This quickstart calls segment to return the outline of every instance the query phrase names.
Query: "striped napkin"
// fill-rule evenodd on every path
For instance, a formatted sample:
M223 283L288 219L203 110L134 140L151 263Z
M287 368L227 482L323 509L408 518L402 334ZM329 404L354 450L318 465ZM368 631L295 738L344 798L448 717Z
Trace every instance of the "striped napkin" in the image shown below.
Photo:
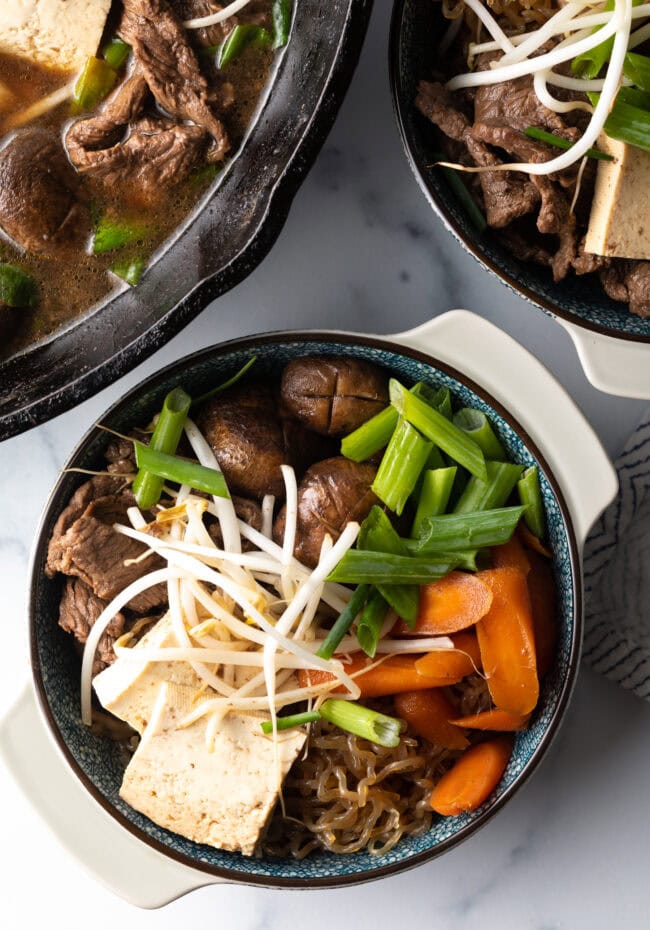
M585 635L583 658L593 669L650 702L650 571L644 557L650 554L650 410L648 410L616 463L620 486L619 495L594 527L587 541L584 562L585 600Z

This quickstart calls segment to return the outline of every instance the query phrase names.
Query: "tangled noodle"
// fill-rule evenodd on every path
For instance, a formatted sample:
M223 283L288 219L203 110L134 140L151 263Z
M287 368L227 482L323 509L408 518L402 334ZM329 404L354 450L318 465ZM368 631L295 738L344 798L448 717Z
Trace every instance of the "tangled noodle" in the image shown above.
M541 25L559 10L558 0L487 0L487 5L496 16L505 18L505 22L501 22L502 27L508 32L521 32L530 24ZM465 5L463 0L442 0L442 8L445 18L452 20L464 14L470 27L474 27L476 23L476 17Z
M286 817L278 807L273 817L261 851L262 855L289 855L300 860L316 849L337 853L352 853L365 850L377 855L385 854L404 836L417 836L429 831L434 815L428 801L433 787L458 754L431 744L408 733L396 748L383 748L321 722L312 726L307 753L294 765L285 783L283 792ZM477 675L469 678L449 695L462 715L488 708L489 698L483 679Z

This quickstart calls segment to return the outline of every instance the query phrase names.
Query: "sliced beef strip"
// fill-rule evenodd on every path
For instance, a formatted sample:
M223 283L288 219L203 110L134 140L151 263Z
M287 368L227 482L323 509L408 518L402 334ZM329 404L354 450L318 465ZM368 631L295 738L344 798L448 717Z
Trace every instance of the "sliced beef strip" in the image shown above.
M180 20L165 0L124 0L119 30L121 37L132 46L135 58L156 100L166 113L181 120L190 120L207 131L215 141L209 154L212 160L223 160L230 146L225 127L213 110L209 99L208 82L200 70L199 63Z
M576 274L581 275L594 273L607 268L611 261L608 257L586 252L584 246L585 240L583 238L579 245L575 256L572 262L572 266Z
M0 226L20 246L30 252L54 255L67 245L81 242L88 230L88 212L80 199L77 177L65 155L58 136L43 127L21 129L0 152Z
M500 159L481 142L473 137L469 119L453 105L451 95L441 83L420 82L416 107L449 138L464 145L476 164L480 166L501 165ZM515 219L533 211L540 200L536 187L524 176L508 172L481 172L480 179L488 225L494 228L503 228Z
M602 269L600 273L601 281L606 292L612 299L623 302L629 302L629 308L632 313L644 318L650 317L650 261L613 260L607 268Z
M141 71L137 68L132 75L123 83L118 88L106 102L99 113L88 118L80 119L73 123L66 134L66 145L70 158L75 165L82 160L81 156L86 152L108 148L118 143L124 135L126 127L140 116L150 95L148 86Z
M97 597L109 601L128 585L144 575L164 566L163 560L154 554L142 561L126 565L126 561L137 559L146 549L141 543L116 533L113 529L114 522L128 523L126 510L136 502L130 492L112 492L105 496L97 496L97 478L78 489L56 524L49 545L46 572L50 578L57 572L78 577L86 583ZM159 584L140 593L127 604L128 608L139 614L147 613L165 604L167 597L165 585ZM119 479L105 478L105 482L119 483Z
M172 0L172 6L181 21L202 18L223 9L224 4L220 4L214 0ZM197 44L206 47L219 45L229 33L237 23L238 17L234 15L227 20L206 28L194 29L188 32Z
M68 577L65 582L59 608L59 625L67 632L71 633L80 644L84 644L92 627L106 606L108 602L97 597L89 586L77 577ZM116 639L124 632L125 622L124 614L120 612L111 621L99 641L93 665L93 676L115 660L113 646Z

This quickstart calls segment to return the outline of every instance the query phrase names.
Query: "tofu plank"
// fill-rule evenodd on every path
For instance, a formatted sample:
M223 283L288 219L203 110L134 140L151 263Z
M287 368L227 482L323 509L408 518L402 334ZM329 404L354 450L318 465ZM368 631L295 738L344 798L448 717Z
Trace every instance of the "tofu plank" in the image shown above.
M62 70L80 71L88 57L96 54L102 37L112 0L1 0L0 5L0 51L26 58L34 62Z

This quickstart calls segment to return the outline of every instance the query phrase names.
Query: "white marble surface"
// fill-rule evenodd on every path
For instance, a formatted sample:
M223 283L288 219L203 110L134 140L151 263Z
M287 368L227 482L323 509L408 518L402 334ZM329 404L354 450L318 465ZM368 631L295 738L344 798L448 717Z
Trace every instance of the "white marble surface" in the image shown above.
M82 930L231 926L239 930L395 926L403 920L406 907L413 925L441 930L552 930L642 930L650 925L648 877L650 707L584 670L563 730L535 778L481 834L443 858L404 875L360 888L303 894L224 887L202 889L158 912L141 912L113 897L62 852L1 768L3 864L0 874L0 925L9 929L37 926ZM40 511L58 470L83 431L126 389L163 364L203 345L264 329L323 327L385 332L401 330L457 305L479 310L532 349L573 394L612 453L616 452L640 415L643 404L606 397L590 387L579 368L574 350L564 331L493 281L452 241L426 206L405 163L391 111L386 63L389 4L378 2L359 70L336 125L314 169L297 198L284 231L270 256L244 284L208 309L176 339L130 375L75 410L38 429L0 446L0 571L2 598L0 665L0 714L6 712L28 678L25 596L28 554Z

